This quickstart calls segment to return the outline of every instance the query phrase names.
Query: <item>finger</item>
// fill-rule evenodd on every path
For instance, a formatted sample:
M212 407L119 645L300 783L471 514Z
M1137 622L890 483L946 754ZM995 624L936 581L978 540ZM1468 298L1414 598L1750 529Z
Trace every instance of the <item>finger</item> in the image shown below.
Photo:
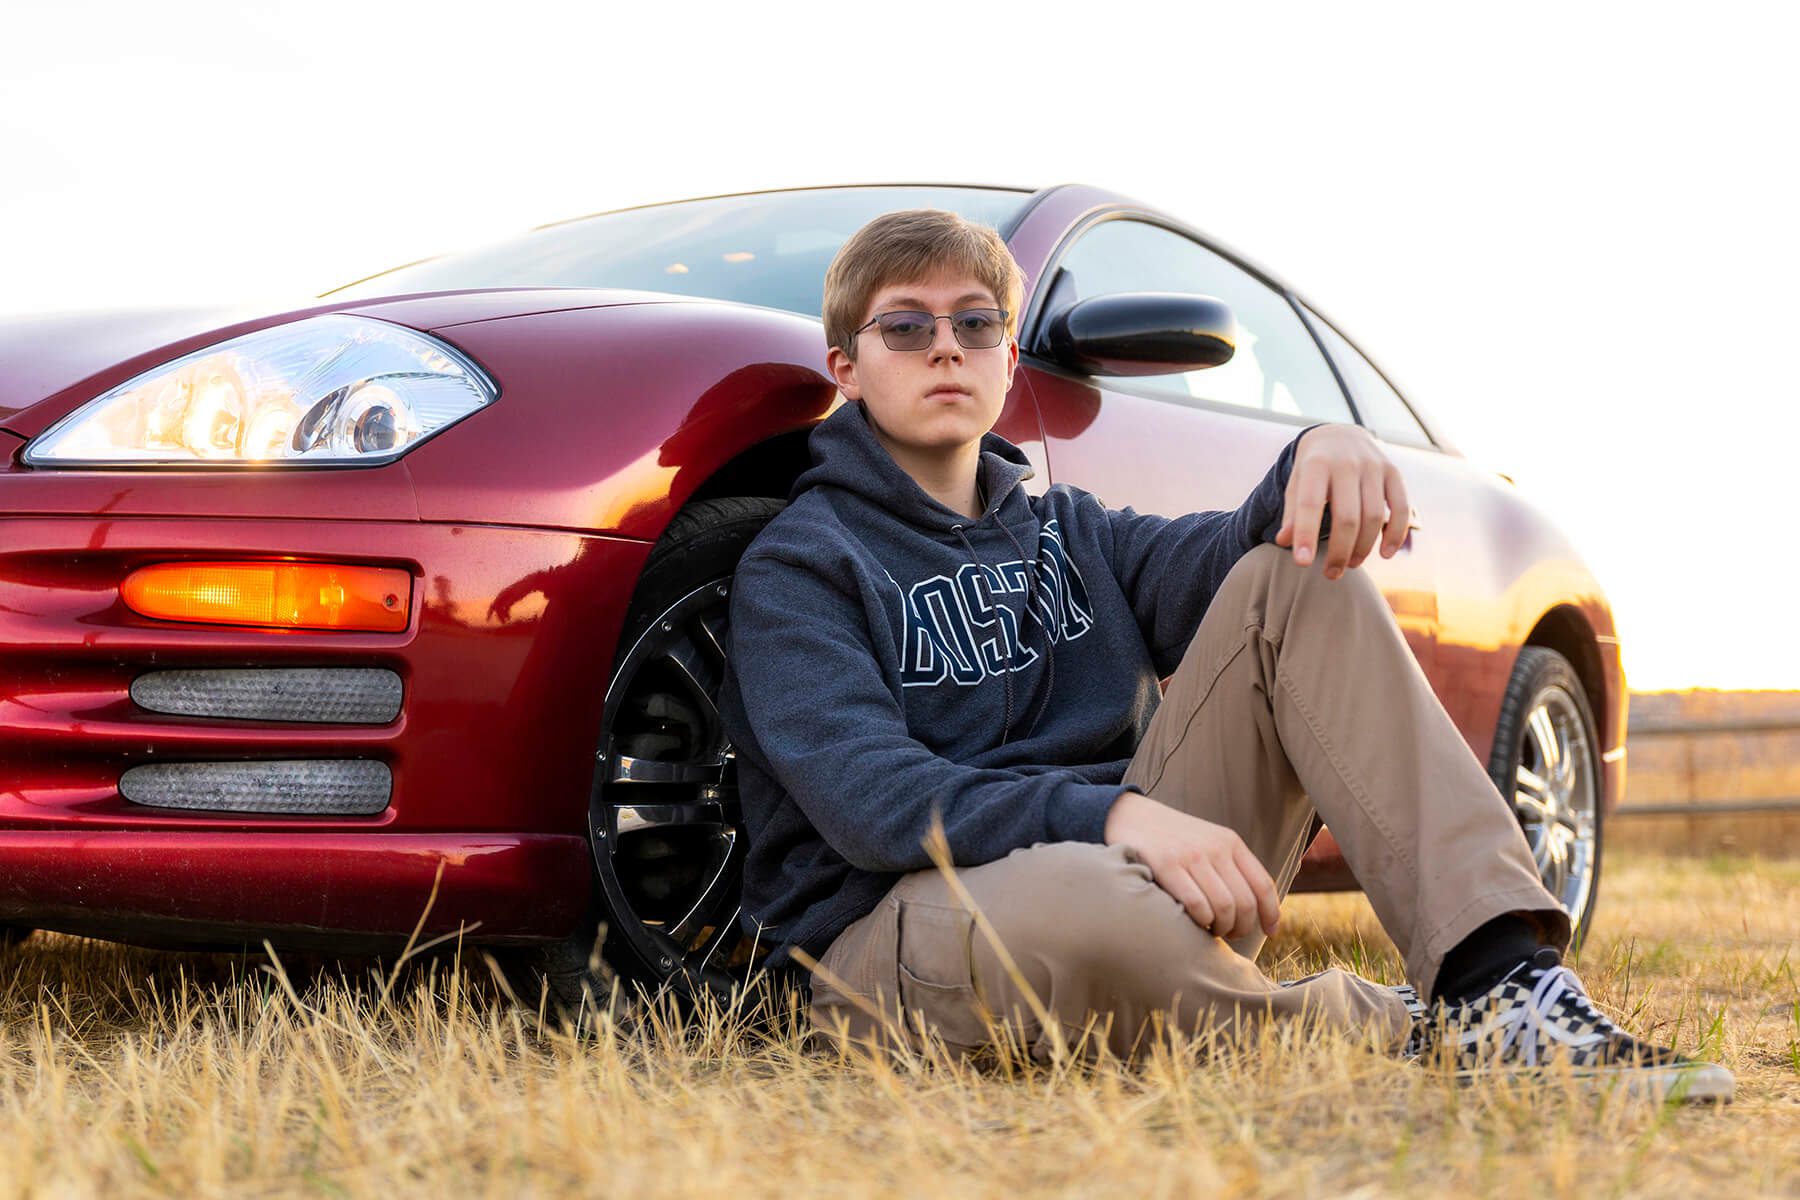
M1260 860L1245 846L1240 846L1234 856L1253 894L1261 927L1266 935L1273 935L1279 923L1280 912L1278 892L1274 880Z
M1360 566L1374 547L1382 532L1381 516L1383 511L1383 477L1380 471L1371 469L1363 472L1360 479L1362 520L1348 566L1352 568Z
M1229 886L1210 863L1199 862L1191 865L1189 870L1213 909L1214 919L1211 926L1212 933L1222 937L1237 924L1238 903Z
M1235 858L1225 865L1223 875L1227 886L1232 892L1235 908L1236 919L1229 932L1220 934L1228 939L1236 939L1248 936L1257 929L1259 921L1259 912L1255 896L1241 868Z
M1275 543L1284 547L1290 545L1293 535L1295 504L1294 498L1295 490L1293 475L1290 471L1290 476L1284 492L1282 515L1282 522L1275 537Z
M1411 513L1408 493L1399 469L1390 464L1385 474L1385 486L1387 503L1391 511L1383 539L1383 555L1390 557L1399 550L1406 540L1411 518Z
M1308 463L1289 484L1294 487L1294 502L1291 506L1293 525L1292 539L1295 559L1302 566L1311 565L1318 545L1318 534L1325 504L1329 496L1330 478L1324 468Z
M1324 560L1325 572L1327 579L1335 579L1341 576L1354 548L1361 524L1361 494L1356 472L1352 468L1346 467L1333 474L1330 488L1331 528Z
M1157 879L1158 884L1179 902L1190 918L1201 928L1210 932L1216 920L1210 901L1185 868L1179 866L1170 871L1167 879Z

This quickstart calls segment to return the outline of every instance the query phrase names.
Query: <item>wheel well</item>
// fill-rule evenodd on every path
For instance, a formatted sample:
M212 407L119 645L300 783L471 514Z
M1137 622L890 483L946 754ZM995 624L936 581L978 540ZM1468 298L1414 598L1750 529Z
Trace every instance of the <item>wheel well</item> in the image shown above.
M1603 670L1594 633L1578 611L1569 607L1557 607L1546 613L1529 634L1524 644L1544 647L1556 651L1569 661L1581 682L1598 729L1603 731L1609 728L1611 714L1605 691Z
M759 496L785 500L794 480L812 464L807 445L810 427L780 434L751 446L727 462L711 476L688 498L688 502L732 496Z

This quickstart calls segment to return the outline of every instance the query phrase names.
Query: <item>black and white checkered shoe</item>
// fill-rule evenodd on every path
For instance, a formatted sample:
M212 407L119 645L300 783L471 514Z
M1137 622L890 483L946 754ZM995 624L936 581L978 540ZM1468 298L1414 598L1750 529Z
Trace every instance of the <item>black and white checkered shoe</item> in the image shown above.
M1425 1026L1430 1010L1411 985L1389 985L1405 1004L1411 1023L1408 1037L1401 1051L1401 1056L1406 1059L1416 1059L1425 1051L1427 1044Z
M1418 1026L1421 1053L1431 1060L1440 1048L1459 1076L1468 1079L1501 1072L1546 1068L1563 1061L1577 1078L1659 1100L1730 1101L1734 1091L1734 1075L1722 1065L1686 1059L1673 1050L1649 1044L1629 1035L1595 1007L1578 977L1560 962L1560 953L1547 946L1480 996L1463 1004L1434 1006Z

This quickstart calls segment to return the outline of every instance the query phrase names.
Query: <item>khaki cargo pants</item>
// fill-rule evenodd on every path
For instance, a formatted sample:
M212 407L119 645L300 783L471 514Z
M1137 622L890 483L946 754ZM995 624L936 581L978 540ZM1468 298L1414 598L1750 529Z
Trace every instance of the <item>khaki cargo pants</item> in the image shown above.
M1264 544L1246 555L1225 579L1169 685L1123 780L1161 802L1237 831L1287 895L1319 813L1332 831L1422 996L1427 995L1446 952L1487 919L1512 911L1534 912L1560 946L1568 944L1568 918L1540 882L1521 827L1427 684L1374 581L1360 568L1328 582L1319 564L1301 569L1287 549ZM974 1050L991 1041L990 1018L1039 1059L1049 1057L1055 1038L1039 1015L1061 1025L1066 1045L1092 1053L1102 1043L1122 1059L1142 1051L1157 1026L1172 1023L1188 1035L1236 1031L1263 1019L1303 1017L1398 1045L1409 1025L1404 1003L1391 989L1335 969L1283 987L1255 967L1261 932L1229 943L1199 928L1130 851L1120 846L1043 842L955 873L1038 1001L1034 1005L938 869L909 873L876 908L835 938L813 973L811 1018L816 1030L879 1043L892 1037L916 1043L921 1021L955 1051Z

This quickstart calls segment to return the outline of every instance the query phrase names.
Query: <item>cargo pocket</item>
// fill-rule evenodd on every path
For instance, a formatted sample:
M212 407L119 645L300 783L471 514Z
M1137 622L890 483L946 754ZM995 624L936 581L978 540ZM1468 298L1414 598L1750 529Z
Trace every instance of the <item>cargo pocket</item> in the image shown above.
M836 937L819 961L824 971L811 975L810 1021L818 1034L833 1034L841 1025L852 1040L885 1043L893 1031L899 990L896 973L899 902L891 895Z
M974 986L972 957L973 919L964 909L902 899L899 906L898 983L900 999L907 1012L906 1027L910 1036L916 1033L920 1019L952 1048L969 1051L988 1043L991 1036L985 1008Z

